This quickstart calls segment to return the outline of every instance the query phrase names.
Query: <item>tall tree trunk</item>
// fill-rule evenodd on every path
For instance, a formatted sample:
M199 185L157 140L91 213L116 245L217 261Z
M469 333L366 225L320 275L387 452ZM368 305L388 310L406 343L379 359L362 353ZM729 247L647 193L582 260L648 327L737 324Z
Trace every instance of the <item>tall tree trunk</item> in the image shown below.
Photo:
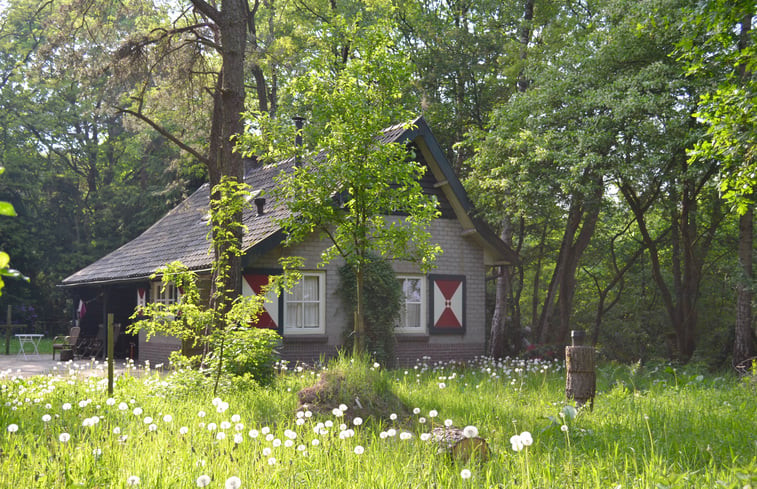
M497 359L505 355L507 336L508 299L512 294L512 267L503 267L496 282L495 306L490 329L490 336L489 355ZM523 62L527 57L528 47L531 37L534 4L534 0L525 0L523 20L522 20L519 34L520 48L520 57ZM513 232L510 217L508 216L503 219L502 226L502 240L511 247ZM516 89L522 93L529 87L525 81L523 68L521 69ZM519 349L520 335L518 331L511 340L513 349ZM521 327L518 321L518 329Z
M214 188L224 176L237 181L243 181L243 166L241 154L234 151L235 136L243 131L241 115L244 109L245 92L244 81L244 66L246 39L248 24L248 10L246 0L222 0L220 13L201 0L193 0L193 4L200 10L210 14L217 23L221 49L222 65L214 95L213 122L209 147L208 161L210 187ZM241 257L230 254L226 276L219 282L216 270L212 279L211 306L220 313L226 312L233 299L241 293ZM215 249L216 260L228 250ZM236 238L241 244L242 232L240 228L236 233ZM241 214L234 218L239 223L242 218Z
M740 216L739 225L739 240L738 257L742 275L737 285L737 300L735 334L733 349L733 359L734 365L738 364L749 358L755 356L755 337L752 325L752 305L753 295L752 291L753 273L753 244L754 222L754 211L751 207L744 215Z
M511 293L512 268L509 266L501 266L495 286L495 306L491 321L491 325L489 343L489 356L496 358L501 358L505 356L507 348L508 312L508 299ZM509 218L503 219L503 229L501 235L501 239L511 247L513 233L511 224Z
M749 358L755 356L755 336L752 324L752 305L753 295L752 291L753 275L753 247L754 207L750 206L746 213L739 218L739 235L738 258L742 273L737 288L735 336L733 350L733 359L734 365L738 364ZM748 47L751 37L752 19L751 15L745 15L741 21L740 38L738 47L741 52ZM746 64L741 64L738 69L742 80L749 75Z

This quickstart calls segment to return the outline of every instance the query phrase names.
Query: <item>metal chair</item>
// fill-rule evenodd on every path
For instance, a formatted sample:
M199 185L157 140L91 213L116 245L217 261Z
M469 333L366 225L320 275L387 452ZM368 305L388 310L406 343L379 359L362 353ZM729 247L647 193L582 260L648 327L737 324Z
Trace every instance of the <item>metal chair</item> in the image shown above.
M72 350L76 355L76 350L77 344L79 337L80 331L80 327L74 325L70 330L68 337L63 335L57 336L53 339L52 351L53 361L55 358L55 354L56 350Z

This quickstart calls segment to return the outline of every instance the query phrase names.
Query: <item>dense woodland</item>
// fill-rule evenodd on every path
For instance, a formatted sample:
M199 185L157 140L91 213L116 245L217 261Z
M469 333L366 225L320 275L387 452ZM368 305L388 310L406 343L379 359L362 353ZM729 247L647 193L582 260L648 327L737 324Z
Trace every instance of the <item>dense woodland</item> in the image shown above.
M306 116L305 141L328 129L328 119L304 102L302 76L335 79L349 60L387 60L367 50L382 48L409 71L393 76L396 63L389 63L380 83L393 83L390 94L398 113L424 114L485 220L520 254L520 264L491 273L491 355L548 354L567 342L570 329L583 329L605 357L625 361L671 358L722 368L755 355L752 299L754 149L755 127L752 23L755 1L621 0L250 0L186 1L12 0L0 3L0 167L0 200L12 203L18 216L0 218L0 249L11 255L11 266L29 277L29 282L7 279L0 306L13 305L16 319L51 324L71 318L72 302L57 285L64 277L136 236L203 182L218 183L223 175L241 179L242 152L235 149L236 136L259 114L286 126L294 115Z

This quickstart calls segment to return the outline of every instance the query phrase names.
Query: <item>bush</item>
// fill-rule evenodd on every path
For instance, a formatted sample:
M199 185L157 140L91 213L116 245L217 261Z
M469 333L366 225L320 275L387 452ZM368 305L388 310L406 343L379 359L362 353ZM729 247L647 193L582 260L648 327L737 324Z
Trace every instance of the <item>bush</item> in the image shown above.
M236 376L250 376L258 383L262 385L268 384L272 381L274 373L274 365L278 358L278 349L281 339L275 330L247 327L229 331L223 351L223 358L224 362L223 369L226 373Z

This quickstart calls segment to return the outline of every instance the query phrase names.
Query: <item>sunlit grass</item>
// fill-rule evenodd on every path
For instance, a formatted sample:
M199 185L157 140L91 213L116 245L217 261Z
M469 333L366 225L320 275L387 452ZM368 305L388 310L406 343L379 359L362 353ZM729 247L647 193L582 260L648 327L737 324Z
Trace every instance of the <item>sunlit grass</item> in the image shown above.
M386 371L364 362L338 364L349 377L379 383L406 404L405 413L384 413L356 424L347 414L358 406L344 398L349 409L342 415L298 409L297 391L316 382L321 371L293 368L280 373L271 387L229 391L216 400L205 392L177 394L171 375L123 376L118 380L113 398L108 397L104 379L60 376L0 379L0 487L138 487L161 488L234 486L237 476L242 487L386 488L509 487L559 488L614 487L748 487L757 485L757 407L754 387L729 376L716 376L664 366L642 368L608 365L598 371L598 394L593 411L566 409L563 365L556 363L509 361L500 363L483 360L466 366L420 362L413 368ZM474 425L493 451L489 461L454 462L426 435L446 422L458 427ZM534 443L514 452L511 436L529 432Z

